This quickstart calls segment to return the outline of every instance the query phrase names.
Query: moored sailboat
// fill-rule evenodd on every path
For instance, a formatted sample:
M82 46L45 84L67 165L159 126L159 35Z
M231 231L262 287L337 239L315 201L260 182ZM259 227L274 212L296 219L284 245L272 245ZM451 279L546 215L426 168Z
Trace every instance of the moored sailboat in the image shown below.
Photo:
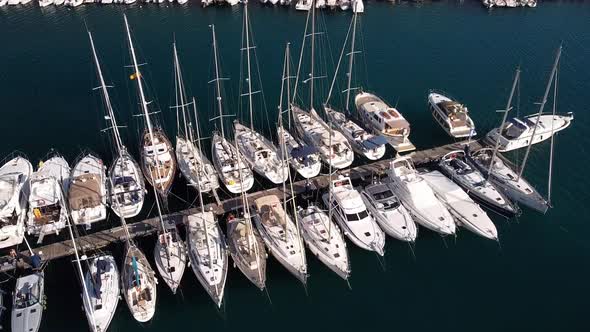
M84 225L88 230L91 224L106 219L106 211L107 195L105 167L101 159L92 154L88 154L80 158L75 165L71 174L71 181L68 193L68 200L71 218L75 225Z
M25 218L27 214L27 204L30 188L30 180L33 170L31 163L23 156L16 156L8 161L0 167L0 248L6 248L11 246L20 244L23 240L25 231Z

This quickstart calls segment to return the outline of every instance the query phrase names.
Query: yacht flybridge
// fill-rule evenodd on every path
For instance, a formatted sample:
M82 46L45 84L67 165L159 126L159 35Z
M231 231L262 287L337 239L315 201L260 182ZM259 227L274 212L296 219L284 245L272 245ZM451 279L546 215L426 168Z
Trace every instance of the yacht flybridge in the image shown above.
M343 230L345 235L356 245L363 249L376 252L380 256L384 256L385 235L373 218L367 209L363 200L360 195L353 187L348 177L340 177L331 182L328 192L323 194L322 197L324 204L333 211L333 216Z
M217 173L209 160L202 152L199 122L195 100L188 101L185 91L176 44L175 42L173 46L176 101L176 105L171 108L176 109L177 124L178 132L176 139L176 156L179 168L182 174L189 184L194 187L200 184L198 190L202 192L210 192L219 188ZM192 103L193 116L191 116L189 108Z
M145 191L144 181L138 164L129 153L123 143L119 133L119 127L115 118L114 111L110 99L107 88L94 44L91 32L89 30L88 34L98 77L104 105L106 109L105 119L109 125L108 130L112 131L113 140L115 144L116 156L114 161L108 172L109 176L108 182L111 196L109 200L112 208L116 215L128 218L137 216L141 210L143 206Z
M84 225L88 229L92 223L106 219L106 212L107 196L105 167L101 159L91 154L87 154L78 161L72 171L71 177L71 181L68 193L68 199L70 212L72 220L75 225Z
M126 16L124 17L129 49L132 62L133 72L130 76L131 79L136 81L138 90L139 102L141 106L142 116L144 120L144 130L140 138L141 150L141 165L144 175L148 181L161 197L166 197L172 185L176 171L176 160L174 156L172 145L162 128L152 122L150 115L155 113L148 108L151 102L147 101L144 90L143 75L140 71L130 30Z
M367 126L371 129L374 134L378 134L384 136L397 152L407 152L416 149L409 139L410 131L410 124L397 109L388 105L381 99L375 95L365 92L361 92L355 96L355 104L360 117Z
M424 179L417 173L411 158L407 157L400 157L393 160L387 173L395 192L402 202L405 207L408 208L417 223L429 229L444 235L450 235L455 234L455 224L452 216L445 206L435 195L432 189Z
M446 133L452 137L457 138L471 137L476 135L475 125L469 115L467 107L457 101L450 98L439 92L431 92L428 96L428 100L429 108L435 120L443 129Z
M39 235L39 242L41 242L44 236L52 233L59 234L59 231L65 227L67 218L66 202L64 194L69 189L70 168L66 160L59 155L55 155L44 162L40 162L38 170L31 176L31 190L29 198L29 208L27 220L27 234Z
M18 156L8 161L0 167L0 248L6 248L11 246L20 244L23 240L25 231L25 221L27 204L30 188L30 181L33 170L31 163L24 157Z
M211 120L219 119L219 131L214 131L212 139L212 148L213 162L218 174L224 185L231 193L236 194L245 192L251 189L254 183L254 177L252 171L249 167L237 148L228 141L225 136L224 123L223 118L224 118L221 94L221 81L219 65L219 60L215 30L215 26L211 25L213 45L215 69L215 79L210 82L215 84L216 97L219 116Z

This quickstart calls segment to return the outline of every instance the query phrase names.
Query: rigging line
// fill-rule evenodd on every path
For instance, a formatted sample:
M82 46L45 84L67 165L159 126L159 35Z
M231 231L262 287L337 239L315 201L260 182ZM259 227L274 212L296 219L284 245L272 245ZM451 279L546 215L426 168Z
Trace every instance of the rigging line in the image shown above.
M338 72L343 58L346 47L347 42L350 34L353 22L352 20L351 20L340 54L339 58L333 77L327 97L324 103L324 105L328 105L329 103L337 77Z
M560 65L558 64L556 73L555 74L554 86L553 101L552 117L551 124L551 141L550 154L549 165L548 188L548 195L547 202L550 207L551 205L552 181L553 166L554 150L554 144L555 138L554 125L556 113L558 93L559 69Z
M296 76L293 93L293 99L289 103L294 104L297 97L297 90L299 83L300 76L303 59L304 52L305 48L305 44L307 33L309 21L311 14L314 9L312 9L312 11L308 11L306 21L300 52L297 68ZM316 6L315 5L315 0L312 0L312 7Z

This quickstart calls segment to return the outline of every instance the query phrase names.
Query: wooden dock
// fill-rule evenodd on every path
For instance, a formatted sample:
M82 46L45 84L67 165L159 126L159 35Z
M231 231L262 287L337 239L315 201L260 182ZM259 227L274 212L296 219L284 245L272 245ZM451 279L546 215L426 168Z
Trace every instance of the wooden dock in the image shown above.
M76 242L80 250L89 252L103 248L112 243L125 241L125 232L123 226L119 226L78 237ZM436 161L449 152L463 148L468 142L458 142L415 152L409 153L417 167ZM340 171L337 174L348 175L352 180L365 179L383 175L392 159L386 159ZM33 249L44 261L48 261L73 255L74 252L71 239L42 246ZM156 232L159 227L159 219L156 217L128 224L129 232L132 238L147 236ZM312 179L293 182L294 193L298 195L310 191L320 190L328 187L329 181L329 175L321 175ZM242 204L241 197L237 196L220 202L206 205L206 209L211 209L215 214L220 215L240 209ZM184 216L201 210L196 208L192 208L164 215L166 220L174 220L178 225L182 225ZM260 197L273 194L282 197L283 195L282 186L247 194L251 202ZM0 260L0 272L6 272L16 268L16 260L9 256L2 256ZM28 268L27 261L31 254L26 250L20 253L24 258L22 264ZM473 141L469 143L471 149L478 149L483 145L478 141ZM290 198L290 191L285 195Z

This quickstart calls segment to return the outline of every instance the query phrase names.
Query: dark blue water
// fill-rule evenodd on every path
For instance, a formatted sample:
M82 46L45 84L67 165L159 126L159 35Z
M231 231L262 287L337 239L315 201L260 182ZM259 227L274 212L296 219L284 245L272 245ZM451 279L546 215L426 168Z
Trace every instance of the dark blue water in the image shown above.
M563 42L558 112L576 112L574 125L557 137L553 199L555 207L543 216L527 210L519 220L496 219L501 246L461 230L457 238L444 239L428 231L421 231L413 253L404 243L388 240L383 268L375 256L349 245L352 264L351 289L314 259L309 260L310 279L307 292L273 260L269 260L268 296L255 289L234 269L230 269L223 311L217 311L188 268L177 297L160 285L156 317L149 325L139 326L121 300L110 331L225 330L373 330L462 331L539 330L587 331L588 298L590 294L588 202L586 166L590 161L587 151L589 129L587 92L590 87L590 5L580 2L542 2L537 9L484 10L478 2L436 2L420 6L370 2L362 19L362 55L358 56L355 84L375 92L397 106L412 123L412 140L420 149L450 142L426 110L426 94L431 87L446 90L469 106L481 134L501 121L495 110L504 107L516 65L523 69L519 113L534 113L543 92L556 48ZM147 65L150 94L163 111L158 115L171 137L175 132L175 119L168 107L173 103L172 40L177 40L187 86L196 97L202 119L214 115L211 86L206 85L212 74L210 23L216 25L224 76L232 78L225 84L225 111L243 116L243 106L239 100L241 23L241 8L200 8L197 4L186 6L105 7L89 6L70 10L63 8L42 10L36 7L0 8L0 156L21 149L35 163L54 147L71 160L87 147L112 160L107 137L99 131L104 126L99 96L91 89L97 84L84 24L93 31L107 80L113 83L119 121L128 125L123 135L129 148L137 153L138 120L130 115L138 112L134 82L129 80L128 57L122 19L123 10L127 13L141 58ZM257 100L255 117L258 128L269 134L275 117L285 42L293 42L293 53L297 56L306 15L289 9L252 6L251 17L265 101ZM87 331L75 272L69 259L49 264L46 285L47 303L42 331ZM332 69L351 17L349 13L336 12L321 16L321 26L326 27L321 68ZM546 193L548 144L534 146L526 176ZM181 181L176 184L174 207L181 207L194 198ZM327 92L329 79L318 83L318 105ZM153 238L139 242L151 258ZM121 258L122 249L115 245L108 249ZM214 126L202 120L206 133ZM342 98L338 94L333 103L339 104Z

